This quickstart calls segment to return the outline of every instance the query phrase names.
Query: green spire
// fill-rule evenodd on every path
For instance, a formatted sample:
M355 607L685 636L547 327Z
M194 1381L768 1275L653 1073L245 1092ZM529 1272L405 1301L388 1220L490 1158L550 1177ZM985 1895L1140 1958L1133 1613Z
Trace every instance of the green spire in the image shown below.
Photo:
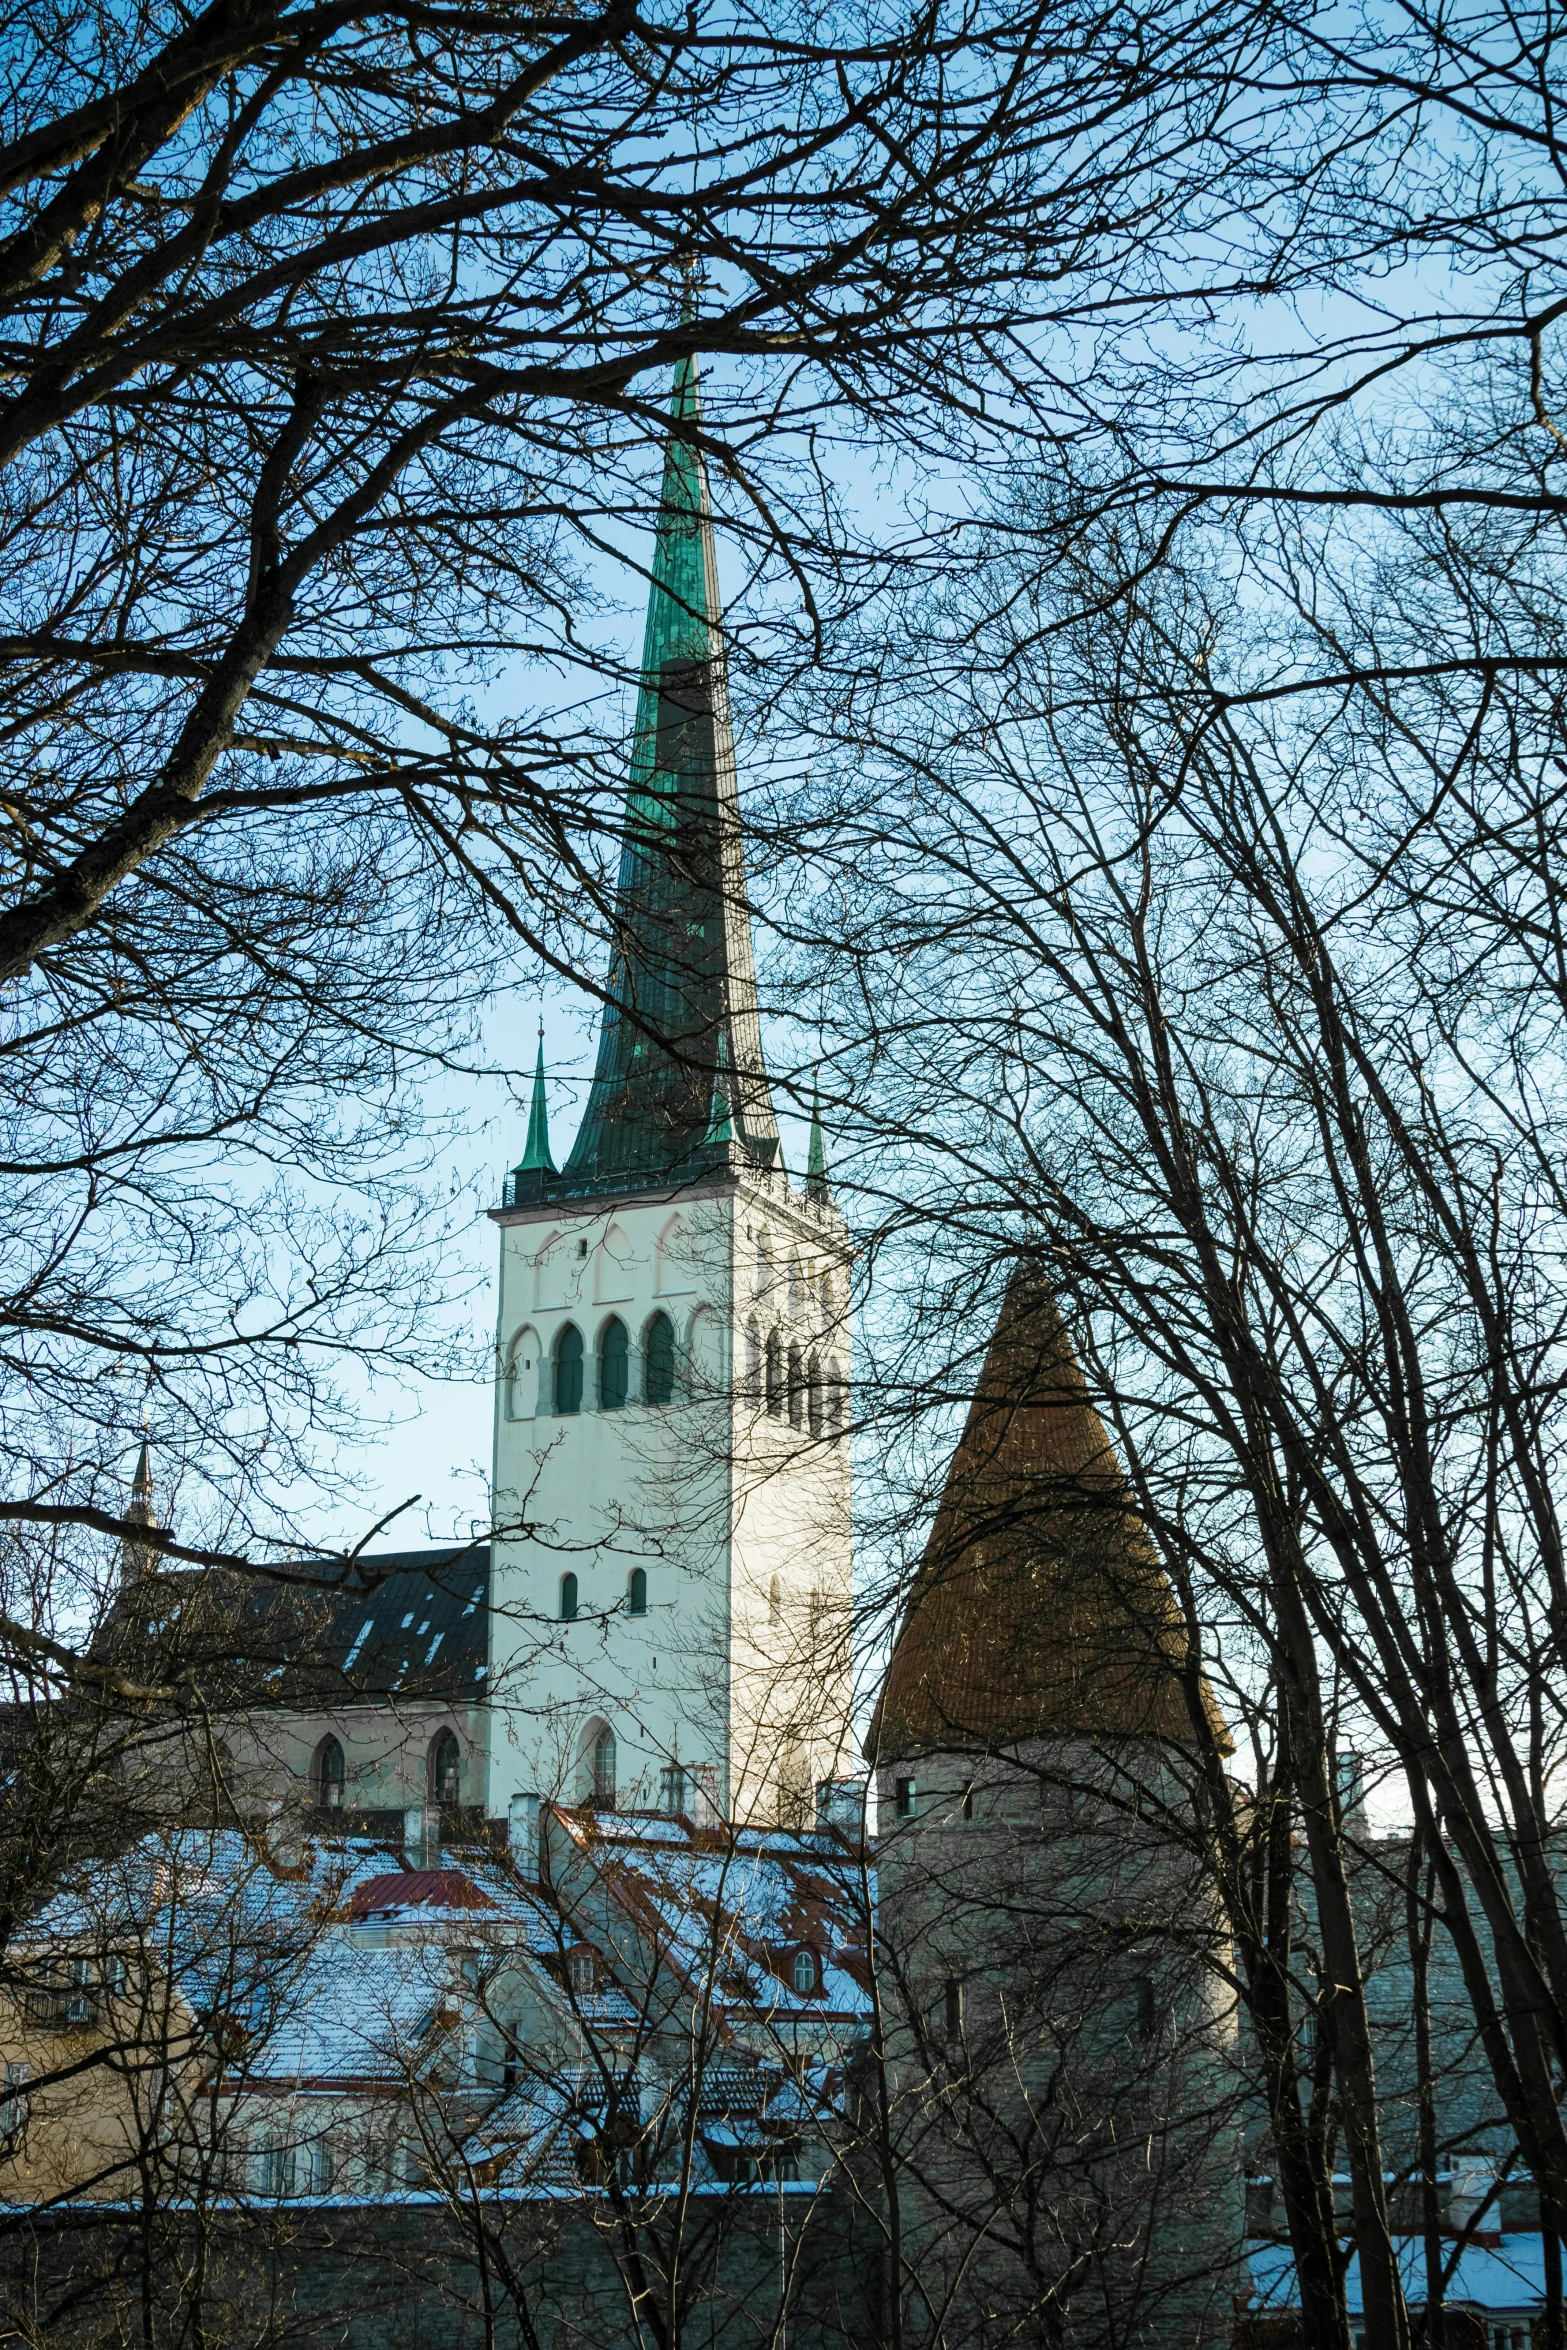
M717 1057L712 1089L708 1128L703 1137L703 1147L726 1146L733 1141L731 1110L727 1081L727 1039L722 1029L719 1034Z
M547 1100L543 1053L543 1027L540 1023L537 1056L524 1154L516 1170L518 1174L540 1171L553 1176L556 1172L549 1145Z
M703 453L696 364L687 357L676 367L651 577L607 991L594 1077L585 1115L560 1181L561 1194L662 1186L702 1171L702 1153L719 1128L757 1164L775 1163L779 1141L762 1061L724 660L715 544Z
M813 1088L805 1189L809 1198L825 1202L829 1196L824 1135L820 1120L818 1092Z

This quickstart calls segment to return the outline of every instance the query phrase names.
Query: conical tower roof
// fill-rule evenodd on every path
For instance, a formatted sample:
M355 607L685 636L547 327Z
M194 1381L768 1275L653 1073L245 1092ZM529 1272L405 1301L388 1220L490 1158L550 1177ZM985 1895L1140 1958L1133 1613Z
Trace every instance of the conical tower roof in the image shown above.
M1173 1594L1131 1502L1124 1473L1091 1399L1054 1300L1035 1267L1013 1274L898 1635L866 1751L883 1764L927 1751L1003 1746L1053 1736L1149 1736L1190 1744L1191 1722L1183 1676L1188 1643ZM1229 1742L1208 1687L1200 1680L1201 1700L1227 1750Z
M606 1005L588 1107L567 1164L549 1197L610 1189L660 1188L735 1155L768 1166L777 1158L778 1136L762 1060L720 617L715 547L705 463L694 435L700 417L695 363L687 359L676 370L653 565ZM715 1076L722 1065L732 1137L710 1142Z

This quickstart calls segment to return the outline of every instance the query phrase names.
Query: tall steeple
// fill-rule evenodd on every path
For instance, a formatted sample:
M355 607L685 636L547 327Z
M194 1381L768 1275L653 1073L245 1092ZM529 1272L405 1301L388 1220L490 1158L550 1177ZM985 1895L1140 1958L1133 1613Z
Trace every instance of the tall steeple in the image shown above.
M705 463L695 435L700 419L696 363L686 358L676 370L653 563L608 981L596 1068L582 1125L562 1175L542 1187L547 1197L666 1187L720 1163L774 1164L778 1135L762 1060L721 627L714 537ZM714 1119L715 1092L722 1090L728 1115Z

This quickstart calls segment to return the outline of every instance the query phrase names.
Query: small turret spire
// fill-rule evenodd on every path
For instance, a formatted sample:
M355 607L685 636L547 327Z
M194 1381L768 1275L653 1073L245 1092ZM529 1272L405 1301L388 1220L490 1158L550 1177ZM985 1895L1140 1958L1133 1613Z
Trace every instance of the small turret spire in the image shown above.
M553 1176L556 1172L550 1148L548 1129L548 1112L543 1050L543 1028L542 1020L539 1027L536 1067L533 1081L529 1120L524 1153L516 1172L522 1174L540 1171Z
M127 1523L139 1529L157 1529L158 1522L153 1505L154 1486L150 1456L150 1439L144 1414L142 1441L131 1489L131 1498L124 1514ZM120 1568L122 1586L137 1583L155 1570L158 1554L152 1545L131 1535L122 1540Z
M820 1119L819 1098L817 1090L813 1087L805 1189L808 1197L815 1201L826 1203L830 1196L827 1173L824 1135Z

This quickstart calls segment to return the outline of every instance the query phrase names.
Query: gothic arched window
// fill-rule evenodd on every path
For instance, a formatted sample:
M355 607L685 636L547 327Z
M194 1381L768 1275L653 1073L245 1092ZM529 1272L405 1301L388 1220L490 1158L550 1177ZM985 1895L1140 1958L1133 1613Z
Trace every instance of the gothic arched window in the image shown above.
M762 1396L762 1347L756 1323L748 1324L745 1336L745 1396L748 1401L759 1402Z
M645 1571L639 1567L631 1570L628 1582L628 1612L633 1615L646 1615L648 1606L647 1593L647 1576Z
M555 1342L553 1358L554 1412L559 1415L574 1414L581 1412L583 1396L584 1343L580 1330L568 1323L560 1332Z
M644 1400L649 1405L667 1405L675 1399L675 1343L673 1326L667 1314L660 1311L653 1316L647 1327L644 1344Z
M578 1578L573 1572L567 1572L562 1575L560 1583L560 1620L565 1621L575 1620L578 1612Z
M826 1376L826 1411L828 1435L836 1443L845 1433L848 1416L848 1399L847 1386L835 1359L829 1361Z
M769 1416L780 1417L783 1409L783 1357L780 1337L776 1330L769 1334L766 1345L766 1405Z
M443 1805L456 1805L461 1799L461 1754L457 1739L451 1729L443 1729L432 1742L429 1755L429 1792L436 1802Z
M612 1731L605 1725L597 1732L591 1751L591 1800L594 1807L600 1809L613 1809L616 1798L616 1744Z
M344 1751L336 1736L328 1735L321 1740L313 1758L311 1775L315 1799L323 1808L336 1809L343 1806L346 1774Z
M819 1439L823 1432L823 1403L821 1370L818 1356L813 1353L809 1359L806 1376L808 1423L811 1436Z
M788 1415L791 1426L797 1429L802 1426L804 1397L804 1380L802 1354L798 1345L791 1345L788 1354Z
M625 1324L617 1317L613 1317L601 1333L599 1344L599 1405L602 1410L616 1410L626 1405L629 1393L629 1337Z

